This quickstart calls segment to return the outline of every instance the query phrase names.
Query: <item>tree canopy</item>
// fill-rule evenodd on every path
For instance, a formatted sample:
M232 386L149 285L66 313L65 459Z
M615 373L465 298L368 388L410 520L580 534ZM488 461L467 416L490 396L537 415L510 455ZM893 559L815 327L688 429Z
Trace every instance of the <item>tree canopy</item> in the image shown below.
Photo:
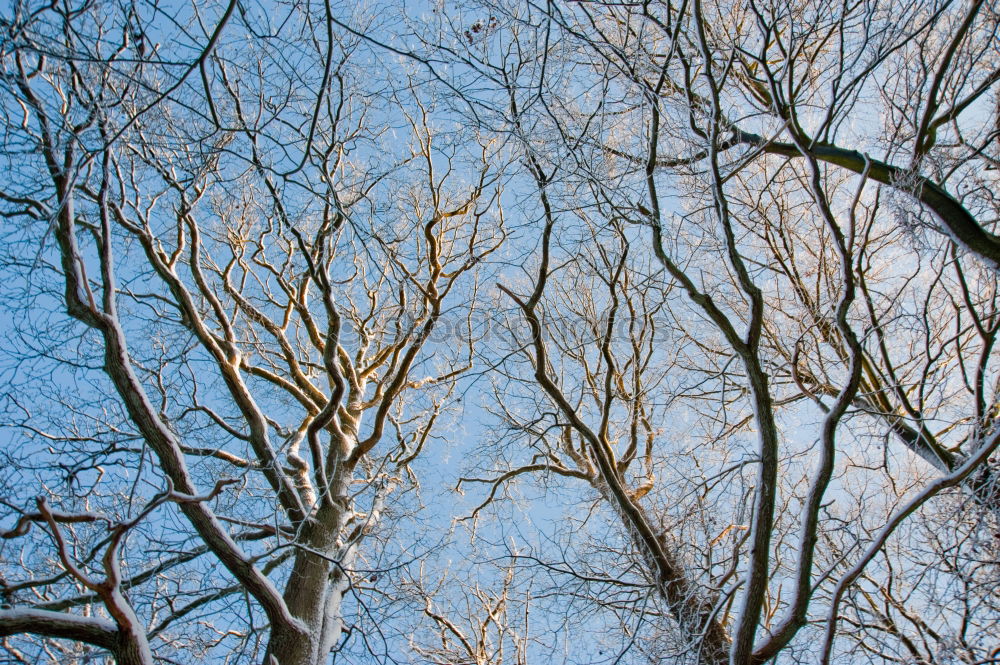
M1000 3L983 0L714 0L380 3L17 0L0 12L0 193L3 324L0 407L0 653L12 663L248 663L619 664L903 663L984 665L1000 661L1000 386L999 357Z

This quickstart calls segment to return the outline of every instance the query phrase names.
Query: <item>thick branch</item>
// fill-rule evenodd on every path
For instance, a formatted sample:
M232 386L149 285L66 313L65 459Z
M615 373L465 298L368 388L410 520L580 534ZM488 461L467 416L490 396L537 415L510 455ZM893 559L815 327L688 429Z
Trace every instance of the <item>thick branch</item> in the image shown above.
M858 174L867 173L868 178L910 194L933 211L941 222L947 235L964 249L980 257L994 269L1000 270L1000 237L984 229L970 212L944 188L925 177L900 167L867 157L859 152L842 148L829 144L816 144L802 149L791 143L768 141L759 135L738 131L740 142L761 147L765 153L795 157L811 156L820 161L842 167Z
M90 644L112 651L117 647L118 631L112 623L100 618L29 608L15 608L13 609L0 609L0 637L29 633L49 638L67 639Z

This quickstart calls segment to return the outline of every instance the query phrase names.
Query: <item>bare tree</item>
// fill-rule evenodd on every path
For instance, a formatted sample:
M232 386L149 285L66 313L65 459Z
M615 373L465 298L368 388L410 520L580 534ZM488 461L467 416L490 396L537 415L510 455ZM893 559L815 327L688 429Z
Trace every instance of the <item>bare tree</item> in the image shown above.
M9 262L17 272L15 291L24 305L52 307L55 294L74 323L49 336L30 309L16 325L22 361L61 375L6 391L6 412L24 444L9 456L24 470L32 459L50 459L47 476L7 475L41 493L36 513L7 500L18 525L6 532L0 625L8 652L42 660L51 643L8 637L31 633L109 648L120 663L177 662L224 652L226 662L324 663L342 644L353 586L366 566L364 548L397 494L412 483L407 469L427 442L459 376L469 367L471 334L455 325L455 340L431 337L441 317L466 323L476 300L476 267L503 241L495 162L489 143L439 131L419 90L372 59L357 38L335 31L331 6L248 7L233 2L210 10L191 5L170 16L159 4L16 5L3 24L4 152L9 173L2 194ZM76 338L82 341L73 352L52 353L53 346ZM55 412L46 416L46 392L58 395ZM30 523L39 521L53 541L49 547Z
M406 585L431 628L411 636L411 647L422 661L444 665L490 665L508 663L523 665L529 662L530 618L531 608L530 589L520 592L515 585L515 567L509 566L502 574L496 591L471 580L451 579L447 575L431 585L419 575ZM462 589L460 594L441 594L440 586L457 585ZM448 595L457 600L458 608L444 607Z
M578 477L595 486L633 540L690 656L704 662L758 663L780 657L825 662L834 657L844 599L859 593L856 583L866 574L893 609L878 615L879 637L846 647L931 662L957 657L964 662L988 662L993 647L955 635L964 617L984 631L998 619L990 603L970 602L964 612L921 611L900 602L899 575L915 585L910 597L944 608L951 593L912 574L917 568L957 582L976 575L979 599L995 588L996 568L987 572L974 561L996 545L984 536L996 521L996 475L989 462L1000 440L989 412L994 401L995 206L989 185L996 136L990 101L997 81L996 8L988 3L858 3L602 3L484 8L504 27L464 61L483 80L495 81L507 109L492 108L522 144L526 180L536 186L542 240L529 286L504 289L520 311L524 327L510 336L529 364L512 374L542 389L524 413L503 409L533 457L494 468L490 500L506 482L529 473ZM670 392L669 399L719 427L707 450L727 450L720 460L695 447L684 427L652 432L649 448L674 475L641 488L614 427L626 428L633 396L666 383L653 372L641 378L638 389L621 385L640 358L615 351L617 318L639 325L621 284L640 284L661 308L688 309L674 324L700 357L657 367L693 389ZM672 513L691 516L706 505L735 537L665 537L655 527ZM594 261L586 249L558 250L583 218L590 228L647 230L593 243L620 247L617 260ZM941 522L936 508L961 514L964 570L959 573L947 548L910 524ZM552 327L551 311L566 313L589 334L576 340ZM575 309L582 283L602 294L586 312ZM689 454L707 477L685 492ZM849 614L846 620L873 636L868 619ZM699 564L705 559L729 564L714 575ZM921 562L896 556L910 547L925 552ZM542 65L527 67L513 53L533 53ZM747 433L758 439L754 452L741 447Z
M997 282L998 8L987 0L727 1L467 3L348 11L323 3L167 8L161 4L16 4L2 22L4 275L12 335L5 372L7 515L0 565L0 639L15 660L85 662L108 650L117 661L327 663L352 646L375 653L382 628L371 602L392 604L399 657L424 662L521 663L598 644L594 661L734 663L847 661L987 664L996 659L997 600ZM456 489L477 494L466 516L471 545L447 544L474 561L414 565L420 466L450 410L482 398L491 417L471 409L460 451L478 451ZM502 519L502 502L517 484L539 486L565 521L525 546ZM490 305L491 345L474 344L485 260L502 267ZM459 383L476 363L489 368L484 381ZM576 641L596 625L609 634ZM440 522L451 506L431 506Z

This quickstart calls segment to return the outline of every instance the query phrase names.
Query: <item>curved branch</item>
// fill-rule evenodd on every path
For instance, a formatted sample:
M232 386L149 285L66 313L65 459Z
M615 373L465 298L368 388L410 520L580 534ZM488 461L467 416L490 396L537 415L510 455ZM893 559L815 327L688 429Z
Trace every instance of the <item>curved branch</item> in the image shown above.
M459 491L463 482L468 483L473 482L477 483L492 484L488 497L471 512L471 514L458 520L463 521L475 518L479 512L492 503L500 486L519 475L543 471L549 471L563 476L581 479L593 483L594 479L581 472L546 463L539 463L522 466L508 471L495 478L485 478L463 477L459 478L455 490Z
M869 178L911 195L930 209L942 223L944 232L962 248L982 258L993 269L1000 270L1000 237L984 229L970 212L944 188L925 177L907 169L868 157L857 151L849 150L830 144L816 144L802 149L791 143L769 141L756 134L738 131L739 142L763 148L764 153L794 157L811 156L819 161L841 167L860 175L866 172Z
M996 431L986 440L975 454L971 456L951 474L940 478L928 485L895 513L880 531L859 560L839 581L833 594L826 624L826 632L822 649L821 665L829 665L833 643L835 639L839 607L844 593L857 579L882 548L895 529L911 514L943 490L959 485L976 470L986 464L990 457L1000 446L1000 431Z
M67 639L90 644L112 651L117 647L119 634L117 628L109 621L95 617L89 617L66 613L28 608L14 608L12 609L0 609L0 637L4 637L27 633L49 638Z

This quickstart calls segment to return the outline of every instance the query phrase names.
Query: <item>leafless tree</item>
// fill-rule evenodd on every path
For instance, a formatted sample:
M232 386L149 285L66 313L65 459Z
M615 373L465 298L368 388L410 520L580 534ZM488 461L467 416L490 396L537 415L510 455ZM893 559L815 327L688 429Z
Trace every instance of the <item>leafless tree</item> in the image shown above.
M964 602L965 609L938 610L967 591L973 576L978 600L995 590L997 568L977 562L995 558L996 473L989 463L1000 439L990 412L996 400L994 337L996 270L992 165L996 158L997 8L990 3L585 3L481 7L500 27L462 62L499 89L492 109L521 142L526 178L537 191L542 240L528 286L504 288L522 318L510 338L528 363L512 375L542 391L520 411L503 409L532 456L493 467L489 499L513 479L529 473L576 477L595 487L632 539L689 655L703 662L751 663L781 658L829 662L837 635L852 634L851 653L934 662L989 662L994 646L967 637L996 626L995 607L979 600ZM698 450L688 427L651 432L648 450L675 474L643 486L633 470L635 447L620 447L635 396L671 383L650 372L633 388L627 378L641 362L614 333L619 316L639 326L628 282L659 307L687 312L671 319L682 337L663 341L657 369L677 378L668 399L716 426L714 442ZM692 516L706 508L724 524L723 534L670 537L656 527L672 514ZM617 254L564 248L580 221L605 230L594 245L618 247ZM932 539L913 524L942 524L939 509L962 526L960 538ZM567 313L588 335L576 340L552 328L550 311ZM861 579L876 584L890 610L860 608ZM577 308L583 283L597 294L586 312ZM682 478L691 466L709 470L702 484ZM678 361L677 348L698 349L696 362ZM540 64L532 67L513 54L532 53ZM742 447L747 433L758 439L754 451ZM923 550L923 557L896 556L910 548ZM726 562L715 575L703 560Z
M40 495L33 513L19 491L5 502L16 525L5 532L0 633L11 657L39 661L71 658L47 638L69 639L110 650L119 663L175 662L216 656L227 662L318 663L342 647L352 589L365 575L365 545L400 492L411 486L410 465L428 442L461 374L469 367L471 334L456 324L448 340L431 337L440 319L466 323L476 300L476 269L505 237L497 200L497 158L488 141L441 128L424 90L372 57L358 38L334 29L333 8L305 4L253 6L233 2L212 8L122 3L16 4L3 20L3 53L6 257L20 306L20 366L57 373L44 383L19 372L3 398L21 453L12 445L7 457L23 471L6 477ZM53 307L75 319L50 332L35 311L59 320ZM50 469L37 475L25 471L44 458Z
M733 1L474 3L348 10L324 3L198 5L17 3L3 21L4 287L11 315L4 418L15 443L7 451L0 637L13 659L85 662L106 650L122 663L186 661L320 663L343 654L353 636L369 651L381 629L372 603L395 604L405 658L422 662L525 663L542 653L597 645L595 662L854 662L989 663L997 659L998 518L997 215L1000 10L988 0ZM482 562L414 564L419 467L453 406L485 399L488 418L470 409L469 471L456 485L473 503L460 517ZM535 486L564 523L527 545L501 515L518 486ZM483 345L476 315L488 287L490 328ZM480 283L486 258L502 269L495 286ZM608 634L580 644L566 637L597 627ZM486 369L475 383L460 384L474 364ZM538 635L557 622L560 641Z

